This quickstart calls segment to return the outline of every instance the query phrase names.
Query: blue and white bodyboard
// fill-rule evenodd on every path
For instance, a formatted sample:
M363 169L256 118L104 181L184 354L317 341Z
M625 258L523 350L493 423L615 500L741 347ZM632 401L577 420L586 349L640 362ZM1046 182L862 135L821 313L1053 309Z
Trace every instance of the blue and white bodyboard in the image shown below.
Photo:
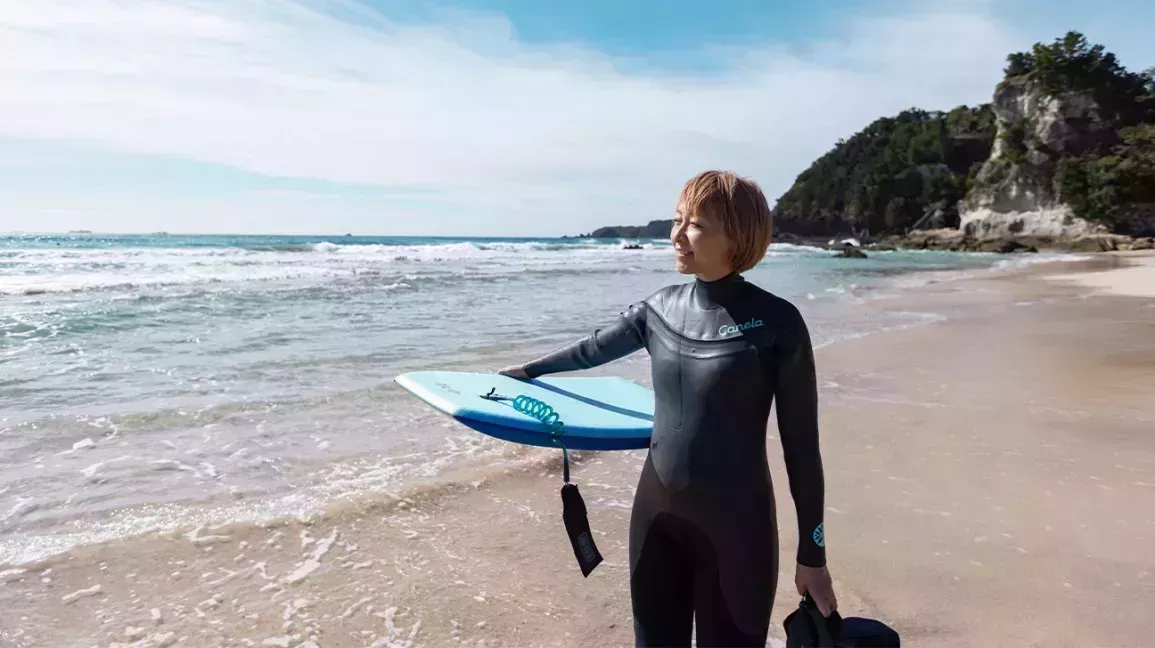
M651 390L620 377L543 377L531 380L521 380L490 373L439 371L418 371L401 374L394 379L402 387L426 403L476 431L510 442L543 447L562 447L578 450L622 450L648 448L651 438L654 410L654 395Z

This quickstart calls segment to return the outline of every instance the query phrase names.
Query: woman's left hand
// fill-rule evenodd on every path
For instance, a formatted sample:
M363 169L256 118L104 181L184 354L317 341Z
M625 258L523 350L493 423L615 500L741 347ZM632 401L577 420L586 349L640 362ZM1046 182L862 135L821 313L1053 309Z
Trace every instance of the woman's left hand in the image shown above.
M832 579L827 566L811 567L797 563L795 581L800 595L809 594L810 598L814 601L824 617L829 617L831 613L837 610L837 600L833 590Z
M497 372L500 375L514 378L528 381L529 377L525 370L523 365L513 365L502 369Z

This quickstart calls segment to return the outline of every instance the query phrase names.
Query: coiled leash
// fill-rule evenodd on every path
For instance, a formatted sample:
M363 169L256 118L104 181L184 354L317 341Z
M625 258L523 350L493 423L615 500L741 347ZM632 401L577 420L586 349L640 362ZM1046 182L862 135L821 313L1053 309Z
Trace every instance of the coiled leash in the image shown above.
M591 533L585 504L576 485L570 482L568 451L562 439L565 434L564 424L555 410L546 403L523 394L513 397L496 394L496 388L492 388L489 392L481 396L487 400L511 402L512 408L542 422L550 434L551 441L563 450L563 485L561 491L563 506L563 519L574 553L584 577L588 576L604 559L597 548Z

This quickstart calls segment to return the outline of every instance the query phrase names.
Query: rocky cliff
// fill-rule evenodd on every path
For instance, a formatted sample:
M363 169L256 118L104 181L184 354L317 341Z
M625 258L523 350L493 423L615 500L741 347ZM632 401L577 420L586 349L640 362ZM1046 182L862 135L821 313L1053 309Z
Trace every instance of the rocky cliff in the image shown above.
M1120 221L1134 220L1134 199L1122 185L1145 182L1142 178L1097 178L1116 190L1103 211L1090 204L1088 171L1094 172L1104 158L1133 152L1125 141L1130 129L1151 118L1147 95L1155 89L1150 76L1127 73L1101 46L1089 46L1078 33L1072 33L1050 45L1038 45L1030 52L1008 56L1007 76L996 90L992 103L998 132L990 157L983 165L960 208L960 226L969 234L987 238L1025 235L1058 237L1108 233L1119 229ZM1140 221L1137 229L1146 229Z
M1108 233L1107 225L1076 217L1070 205L1063 202L1061 189L1056 181L1057 166L1065 157L1082 155L1097 148L1115 131L1089 92L1069 92L1056 96L1050 95L1035 81L1027 77L1018 77L1005 81L995 93L992 106L996 117L997 135L989 158L982 166L960 207L960 227L968 234L982 238L1019 235L1070 236Z

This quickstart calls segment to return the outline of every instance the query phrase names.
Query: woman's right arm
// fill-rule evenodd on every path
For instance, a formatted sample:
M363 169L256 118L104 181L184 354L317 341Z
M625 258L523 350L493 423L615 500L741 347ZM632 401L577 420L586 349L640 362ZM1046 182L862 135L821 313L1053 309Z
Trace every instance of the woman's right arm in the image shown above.
M643 303L631 305L611 326L598 329L592 333L564 347L525 364L522 368L529 379L545 374L586 369L602 365L625 356L645 346L645 323L647 306Z

